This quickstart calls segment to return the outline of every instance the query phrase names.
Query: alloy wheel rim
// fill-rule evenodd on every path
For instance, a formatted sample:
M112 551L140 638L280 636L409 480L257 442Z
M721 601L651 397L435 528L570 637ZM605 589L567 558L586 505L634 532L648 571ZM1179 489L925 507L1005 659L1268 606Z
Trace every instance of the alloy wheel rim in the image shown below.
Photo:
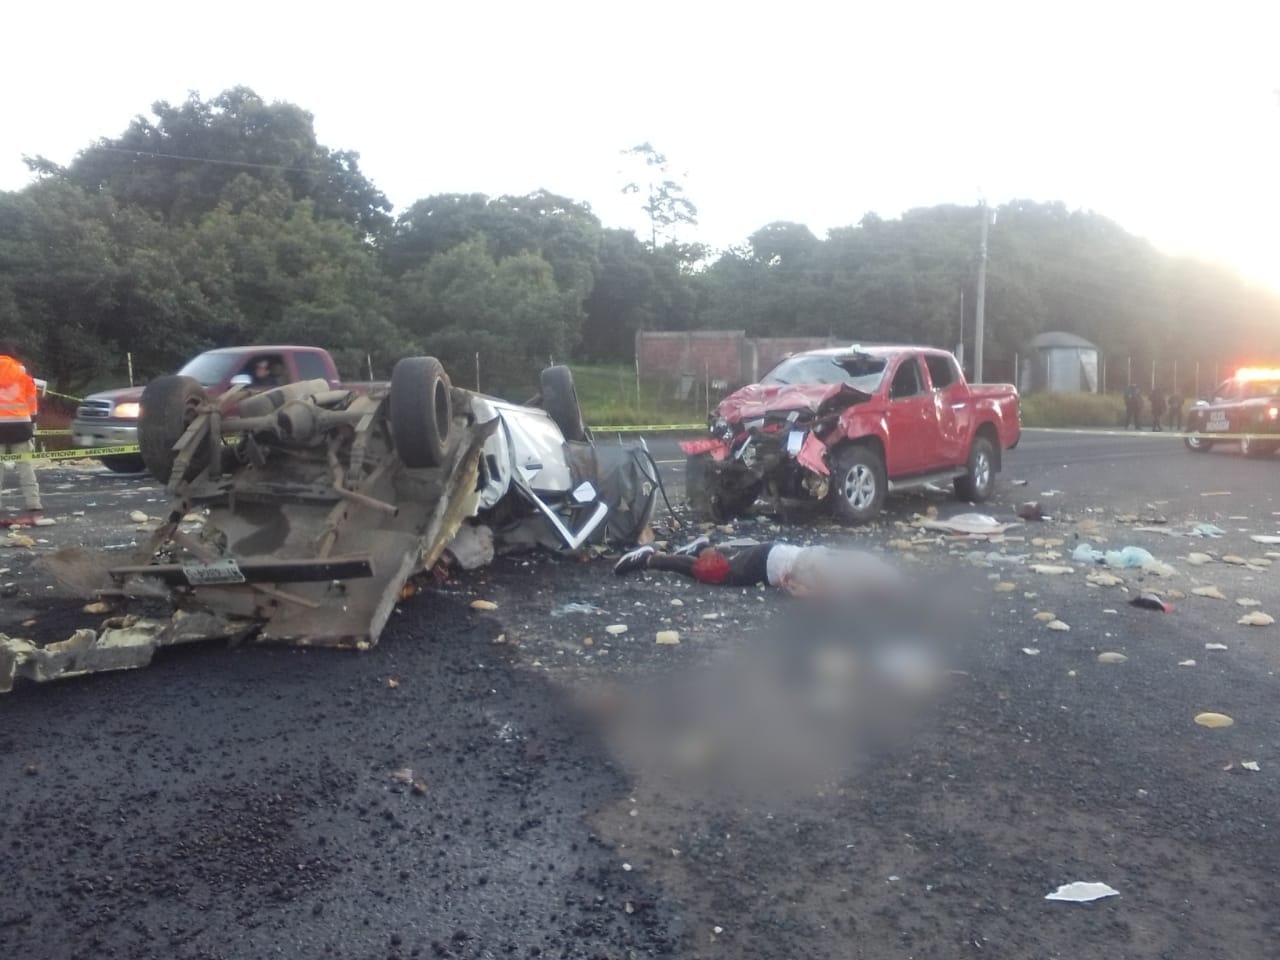
M980 452L975 460L974 469L973 473L975 486L980 490L985 490L990 481L991 474L990 459L984 452Z
M870 468L864 464L856 464L847 472L844 484L844 494L850 505L856 509L863 509L869 506L875 497L876 480L874 474Z

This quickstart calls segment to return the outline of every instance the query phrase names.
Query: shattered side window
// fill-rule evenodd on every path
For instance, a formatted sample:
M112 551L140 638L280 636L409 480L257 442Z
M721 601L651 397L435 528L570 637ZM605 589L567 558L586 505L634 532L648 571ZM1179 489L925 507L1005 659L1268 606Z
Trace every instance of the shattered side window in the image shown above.
M922 391L918 359L913 356L905 359L899 367L894 376L890 393L892 399L899 399L919 395Z
M853 354L844 356L818 355L803 355L785 359L764 377L761 382L768 385L811 384L844 384L866 393L874 393L883 379L886 363L885 359L864 354Z
M933 389L942 390L958 380L958 375L955 362L951 357L939 354L929 354L924 357L928 370Z

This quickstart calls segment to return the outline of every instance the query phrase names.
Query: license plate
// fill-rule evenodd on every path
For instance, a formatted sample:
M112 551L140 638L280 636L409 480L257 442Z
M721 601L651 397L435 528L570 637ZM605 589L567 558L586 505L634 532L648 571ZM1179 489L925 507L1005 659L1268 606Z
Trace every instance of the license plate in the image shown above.
M189 584L193 586L220 584L232 584L245 582L245 577L234 559L225 559L205 563L191 564L183 564L182 569Z
M1225 411L1218 411L1210 414L1209 418L1205 426L1205 431L1225 431L1229 429L1229 422Z

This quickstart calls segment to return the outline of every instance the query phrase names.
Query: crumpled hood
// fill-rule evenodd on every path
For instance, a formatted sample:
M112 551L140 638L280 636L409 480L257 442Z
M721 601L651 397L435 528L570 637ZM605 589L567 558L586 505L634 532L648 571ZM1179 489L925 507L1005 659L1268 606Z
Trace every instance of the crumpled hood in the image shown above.
M717 408L718 415L733 423L762 417L770 413L784 413L797 410L815 414L826 409L838 409L869 400L871 395L844 384L803 384L775 385L753 384L739 390L723 400Z

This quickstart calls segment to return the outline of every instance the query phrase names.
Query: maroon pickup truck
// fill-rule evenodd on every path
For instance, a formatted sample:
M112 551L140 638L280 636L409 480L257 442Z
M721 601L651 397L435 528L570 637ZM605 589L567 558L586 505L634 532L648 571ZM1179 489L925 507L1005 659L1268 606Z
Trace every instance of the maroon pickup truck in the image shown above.
M747 386L725 398L709 418L709 436L680 444L687 454L686 494L693 507L722 521L745 511L759 498L825 500L839 521L865 523L879 514L886 493L934 482L953 482L958 497L980 503L991 494L1004 451L1017 445L1021 430L1018 390L1011 384L968 385L953 355L943 350L907 346L854 346L795 354L780 363L757 384Z
M337 388L340 382L337 369L330 355L322 348L302 346L258 345L216 349L202 353L187 363L178 373L199 380L210 396L217 396L231 388L233 378L246 377L264 389L307 380L324 379ZM72 444L79 449L137 445L140 402L145 387L135 386L91 394L81 403L72 424ZM144 468L141 456L135 453L99 457L109 469L118 472L138 472Z

